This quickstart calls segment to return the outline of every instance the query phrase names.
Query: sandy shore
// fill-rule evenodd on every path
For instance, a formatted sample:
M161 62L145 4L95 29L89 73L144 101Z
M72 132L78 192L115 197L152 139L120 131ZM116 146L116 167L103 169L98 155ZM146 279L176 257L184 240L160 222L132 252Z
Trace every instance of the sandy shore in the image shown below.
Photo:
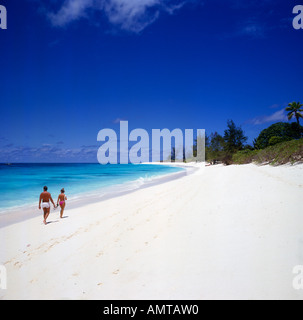
M295 265L303 265L303 221L302 206L303 184L303 165L278 167L246 165L242 166L211 166L187 176L97 203L89 204L77 209L66 209L65 218L60 220L58 210L52 213L47 226L43 226L41 213L37 212L35 218L0 228L0 263L7 268L7 290L0 290L0 299L303 299L303 290L294 290L292 283L295 275L291 272Z

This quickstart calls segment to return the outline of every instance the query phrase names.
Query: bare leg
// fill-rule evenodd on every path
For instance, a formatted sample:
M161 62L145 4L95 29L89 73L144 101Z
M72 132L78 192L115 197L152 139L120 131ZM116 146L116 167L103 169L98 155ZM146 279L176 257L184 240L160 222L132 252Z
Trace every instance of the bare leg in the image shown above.
M46 226L47 213L48 209L47 208L43 208L44 214L44 218L43 222Z
M46 209L48 210L46 215L46 219L47 219L50 213L50 208Z
M44 211L44 219L43 223L46 225L47 224L46 221L50 213L50 208L45 208L43 209Z
M63 214L65 207L65 203L61 205L60 204L61 209L60 214L60 218L63 218Z

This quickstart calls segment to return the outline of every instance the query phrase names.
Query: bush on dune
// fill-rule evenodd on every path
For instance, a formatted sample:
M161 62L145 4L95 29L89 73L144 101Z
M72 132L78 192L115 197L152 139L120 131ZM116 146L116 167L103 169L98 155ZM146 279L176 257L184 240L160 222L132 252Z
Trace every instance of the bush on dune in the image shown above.
M242 150L234 154L232 159L234 164L247 164L252 162L254 157L257 153L259 151L255 150Z
M294 116L297 121L291 123L283 122L279 122L271 125L267 128L261 131L258 137L254 139L253 146L245 145L247 138L241 128L236 126L232 119L227 121L227 128L224 132L224 137L217 133L213 134L206 139L206 160L212 164L221 163L226 165L235 164L246 164L254 162L263 164L268 163L276 165L299 162L303 162L303 126L300 125L300 120L303 116L302 104L293 102L286 109L288 112L288 119L291 120Z
M271 145L282 142L287 141L294 139L299 139L302 135L303 131L303 127L296 123L289 123L279 122L270 126L262 131L259 135L254 141L254 149L263 149Z
M298 140L294 140L278 143L261 150L245 150L237 152L233 157L233 163L238 164L245 164L249 163L254 162L261 164L267 164L280 165L284 164L289 163L303 162L303 138Z

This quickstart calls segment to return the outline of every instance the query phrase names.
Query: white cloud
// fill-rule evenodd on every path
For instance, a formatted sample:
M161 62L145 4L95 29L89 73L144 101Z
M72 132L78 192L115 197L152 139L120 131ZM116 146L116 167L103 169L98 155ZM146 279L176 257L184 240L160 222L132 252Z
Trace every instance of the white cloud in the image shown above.
M161 12L165 12L172 14L177 10L183 7L186 1L176 0L65 0L57 12L49 12L48 16L51 22L54 26L61 27L66 25L74 21L84 18L89 18L91 13L97 10L100 14L104 13L110 23L125 30L135 32L139 32L152 23L158 18Z
M48 14L49 18L54 26L63 26L71 22L72 21L77 20L81 18L86 16L86 11L93 6L94 2L94 0L65 0L61 8L55 13L52 12Z
M243 27L242 31L241 29L241 34L244 35L248 35L256 38L260 38L264 37L264 30L265 30L263 26L256 24L258 23L250 23Z
M41 146L37 147L14 146L6 147L0 147L0 162L14 162L21 161L25 162L36 161L46 162L50 160L53 162L64 160L65 161L70 161L83 162L81 161L95 162L97 158L97 146L84 146L77 148L63 148L57 147L47 144L42 144Z
M287 121L287 117L285 113L285 109L283 107L283 109L276 112L271 115L267 116L263 116L257 117L249 121L251 123L255 125L260 125L266 123L272 122Z

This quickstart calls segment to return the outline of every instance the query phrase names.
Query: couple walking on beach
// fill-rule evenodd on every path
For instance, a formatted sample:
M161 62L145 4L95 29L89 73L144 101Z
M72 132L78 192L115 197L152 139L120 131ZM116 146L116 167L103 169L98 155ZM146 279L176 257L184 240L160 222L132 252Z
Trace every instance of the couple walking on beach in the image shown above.
M65 208L67 197L66 197L64 188L62 188L57 200L57 205L55 205L50 193L47 191L49 187L45 186L43 187L44 191L40 194L39 205L39 209L43 208L44 214L44 220L43 222L46 226L46 221L50 213L50 201L51 201L54 207L54 209L58 207L60 205L61 210L60 213L60 218L63 218L63 213Z

